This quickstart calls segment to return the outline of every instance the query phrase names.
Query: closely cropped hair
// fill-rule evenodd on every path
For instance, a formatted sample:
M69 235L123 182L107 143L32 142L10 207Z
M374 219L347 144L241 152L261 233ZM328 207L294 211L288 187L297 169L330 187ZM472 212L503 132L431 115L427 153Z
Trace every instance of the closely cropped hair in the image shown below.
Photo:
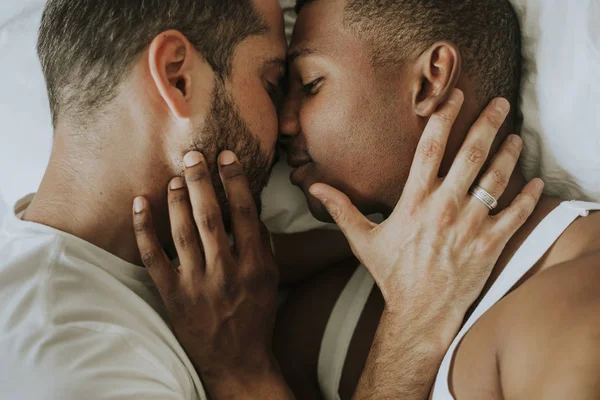
M99 110L116 96L116 88L123 80L135 60L159 33L172 29L180 31L203 56L219 76L226 77L231 73L234 49L242 41L250 36L264 34L269 28L255 8L251 0L48 0L42 19L38 40L38 51L46 81L54 125L60 113L77 118Z
M375 66L387 65L406 62L413 59L439 40L448 40L458 47L463 57L463 70L474 82L477 92L477 100L486 105L492 98L500 96L507 98L514 107L517 103L521 76L521 37L518 19L509 0L347 0L344 19L345 26L348 30L369 43L373 50L373 60ZM296 10L298 14L306 4L327 0L298 0Z

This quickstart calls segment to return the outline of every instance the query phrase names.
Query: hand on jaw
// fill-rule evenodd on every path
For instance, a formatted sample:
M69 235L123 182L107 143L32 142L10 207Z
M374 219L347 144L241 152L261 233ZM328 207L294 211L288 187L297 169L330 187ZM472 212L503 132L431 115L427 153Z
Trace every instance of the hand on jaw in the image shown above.
M408 181L398 205L388 219L380 225L369 222L356 208L344 194L327 185L317 184L311 188L311 194L321 200L348 239L355 254L372 275L384 296L386 306L372 350L356 394L355 399L403 398L420 399L426 396L443 355L459 329L467 311L480 294L495 264L509 240L526 221L539 201L544 185L539 179L530 182L512 204L496 216L491 216L488 206L469 193L487 158L495 137L509 111L508 101L501 99L494 99L471 129L447 177L440 179L438 175L449 134L465 99L459 90L454 90L448 101L440 107L430 120L421 139ZM478 184L496 198L501 196L517 163L523 144L517 136L509 136ZM406 365L415 365L414 359L421 360L413 370L407 370ZM379 383L395 379L395 384L386 386ZM404 376L405 385L399 378Z
M472 128L448 176L442 180L437 176L450 131L463 102L462 92L455 91L431 119L423 135L403 196L388 220L378 226L370 222L356 210L347 197L333 188L320 184L314 185L310 192L323 202L347 237L355 254L374 277L385 298L386 310L355 399L399 398L421 399L426 397L444 352L458 330L467 310L477 298L505 245L533 211L544 186L538 179L530 183L512 205L496 216L490 216L486 205L468 193L484 164L493 141L508 112L507 101L493 101ZM269 349L276 304L278 275L267 240L260 233L260 223L242 167L228 151L220 158L220 170L231 212L235 245L230 248L206 164L198 152L186 157L186 181L176 177L169 190L169 209L173 236L182 265L175 271L158 243L153 229L149 205L144 199L137 199L133 214L141 256L163 298L175 332L214 398L292 398L278 371ZM511 176L521 149L520 139L510 136L478 184L498 199L507 186L497 176Z
M134 220L136 235L142 259L156 285L165 304L173 330L198 372L202 377L212 398L265 398L282 399L290 395L279 375L270 347L271 338L275 315L279 274L272 257L268 236L259 220L256 206L241 165L233 153L225 151L219 158L220 175L227 195L232 222L235 245L230 247L208 168L204 158L199 152L192 152L185 156L185 180L177 177L171 181L168 191L171 230L181 265L176 271L160 246L153 227L150 206L144 198L137 198L134 204Z

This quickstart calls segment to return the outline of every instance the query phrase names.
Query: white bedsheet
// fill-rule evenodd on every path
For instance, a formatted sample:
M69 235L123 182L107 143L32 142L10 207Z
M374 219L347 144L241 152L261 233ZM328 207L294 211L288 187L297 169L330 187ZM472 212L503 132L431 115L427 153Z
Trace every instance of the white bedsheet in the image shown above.
M2 225L2 220L3 222L4 217L8 211L8 207L4 200L1 189L0 192L0 225Z

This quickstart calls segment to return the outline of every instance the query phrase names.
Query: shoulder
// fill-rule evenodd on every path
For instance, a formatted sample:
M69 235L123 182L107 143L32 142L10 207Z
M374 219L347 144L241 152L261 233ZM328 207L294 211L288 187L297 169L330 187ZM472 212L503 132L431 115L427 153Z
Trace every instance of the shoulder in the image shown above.
M596 387L596 372L600 367L600 354L597 350L600 346L600 291L600 252L595 252L574 260L555 266L531 279L501 302L499 312L501 323L496 326L503 332L499 335L498 360L503 390L508 398L562 398L585 397L584 393ZM581 392L581 396L573 393L574 387Z
M180 399L189 397L189 393L183 391L176 378L166 368L162 368L150 359L129 346L123 338L106 332L102 333L75 327L63 327L58 329L50 328L27 337L13 336L0 339L0 352L3 356L0 362L0 368L3 372L0 397L7 398L47 399L51 400L92 399L96 398L125 400L142 398L147 399ZM14 398L7 394L15 394Z

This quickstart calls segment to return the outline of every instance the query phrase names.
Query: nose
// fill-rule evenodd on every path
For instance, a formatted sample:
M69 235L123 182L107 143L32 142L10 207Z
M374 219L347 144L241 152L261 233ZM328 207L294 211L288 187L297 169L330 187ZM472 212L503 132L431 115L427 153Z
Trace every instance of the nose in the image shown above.
M299 134L300 130L300 126L298 116L298 100L288 95L284 101L280 111L279 126L280 140L283 142L289 141Z

